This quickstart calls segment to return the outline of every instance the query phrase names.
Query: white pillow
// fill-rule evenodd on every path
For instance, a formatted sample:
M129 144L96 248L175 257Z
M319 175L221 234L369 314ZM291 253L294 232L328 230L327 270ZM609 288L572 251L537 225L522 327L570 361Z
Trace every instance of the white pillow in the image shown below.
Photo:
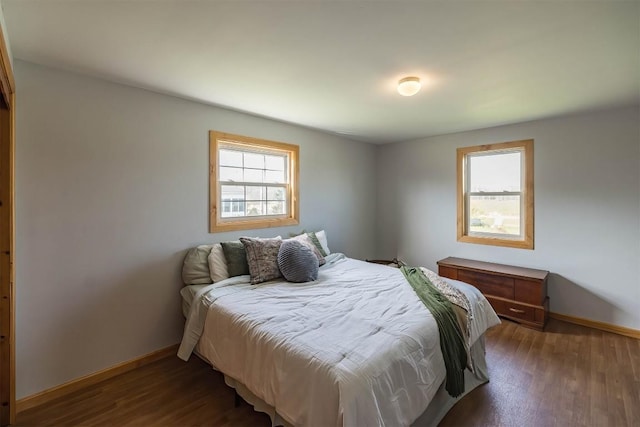
M328 246L327 241L326 233L325 230L320 230L322 231L315 232L315 234L323 249L327 256L331 253Z
M226 259L223 251L221 243L217 243L212 246L211 252L208 257L208 262L210 273L211 278L214 283L218 282L225 279L229 278L229 276Z

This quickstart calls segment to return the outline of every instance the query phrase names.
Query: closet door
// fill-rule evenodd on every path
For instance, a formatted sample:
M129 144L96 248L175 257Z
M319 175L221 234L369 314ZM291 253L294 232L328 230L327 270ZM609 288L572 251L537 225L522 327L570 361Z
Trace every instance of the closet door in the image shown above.
M3 100L0 104L0 425L4 426L13 422L15 410L14 363L14 325L13 258L14 249L13 186L13 143L12 114L7 105Z
M0 426L8 425L15 422L15 343L14 258L15 226L14 215L14 170L15 88L14 78L3 29L0 24L0 206Z

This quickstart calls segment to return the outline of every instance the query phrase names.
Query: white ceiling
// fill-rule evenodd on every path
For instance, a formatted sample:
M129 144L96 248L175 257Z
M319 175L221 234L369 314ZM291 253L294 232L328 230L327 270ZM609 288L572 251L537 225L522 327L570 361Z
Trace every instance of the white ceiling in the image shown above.
M640 103L640 2L603 1L581 2L557 1L337 1L230 1L2 0L4 15L14 58L80 72L135 86L340 134L353 139L379 143L406 140L578 112ZM415 74L423 80L423 90L412 98L400 97L394 89L398 78Z

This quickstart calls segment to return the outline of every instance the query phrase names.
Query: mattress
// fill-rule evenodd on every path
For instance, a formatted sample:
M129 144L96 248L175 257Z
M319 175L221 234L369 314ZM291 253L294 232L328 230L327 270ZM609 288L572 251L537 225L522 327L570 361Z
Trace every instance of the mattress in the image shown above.
M289 425L410 425L421 416L442 385L446 374L435 320L417 297L400 270L347 258L341 254L331 254L321 269L317 281L300 284L276 281L251 286L248 276L241 276L181 293L191 299L184 335L178 355L185 360L195 350L228 378L228 383L239 384L257 400L269 407ZM500 322L486 299L472 286L456 281L449 281L466 294L473 308L469 343L472 347L487 329Z

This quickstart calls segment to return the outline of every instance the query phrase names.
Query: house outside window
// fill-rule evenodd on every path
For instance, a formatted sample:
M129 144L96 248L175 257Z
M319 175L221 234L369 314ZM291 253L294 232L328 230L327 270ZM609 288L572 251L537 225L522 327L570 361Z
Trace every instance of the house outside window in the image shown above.
M529 249L533 249L534 209L533 186L533 140L523 140L510 142L459 148L457 154L458 187L457 192L457 240L463 242Z
M210 232L216 232L273 227L299 224L298 208L298 163L299 147L295 145L230 134L210 130Z

